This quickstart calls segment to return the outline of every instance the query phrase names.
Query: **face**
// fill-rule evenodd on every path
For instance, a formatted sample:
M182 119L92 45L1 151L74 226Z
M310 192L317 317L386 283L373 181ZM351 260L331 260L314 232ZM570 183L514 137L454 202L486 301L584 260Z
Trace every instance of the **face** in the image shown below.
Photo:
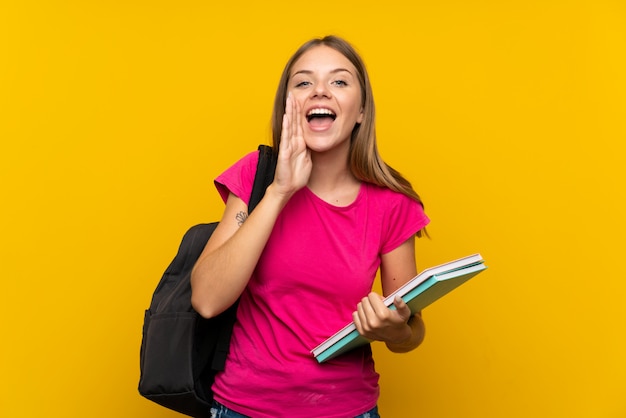
M310 149L317 152L324 152L342 145L349 146L349 141L355 125L362 122L363 116L361 105L361 92L356 69L346 57L339 52L329 47L323 45L314 47L302 55L294 64L291 71L288 89L300 107L302 114L304 139Z

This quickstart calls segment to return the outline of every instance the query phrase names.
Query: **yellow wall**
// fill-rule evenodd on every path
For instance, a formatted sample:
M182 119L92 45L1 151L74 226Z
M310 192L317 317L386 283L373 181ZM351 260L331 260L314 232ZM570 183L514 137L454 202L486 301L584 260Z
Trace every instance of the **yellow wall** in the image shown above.
M184 230L191 224L218 219L222 206L212 186L213 177L239 156L268 140L270 107L281 68L293 50L308 38L333 32L353 41L368 63L377 99L380 146L385 159L410 178L426 202L433 239L418 242L419 268L481 251L491 269L424 312L429 332L422 348L408 355L391 355L375 345L382 386L381 409L386 417L626 417L625 268L617 263L623 261L626 116L626 5L622 0L552 1L419 1L402 3L353 1L327 3L172 1L26 1L0 3L0 160L2 289L0 293L0 417L178 417L142 398L136 393L142 313Z

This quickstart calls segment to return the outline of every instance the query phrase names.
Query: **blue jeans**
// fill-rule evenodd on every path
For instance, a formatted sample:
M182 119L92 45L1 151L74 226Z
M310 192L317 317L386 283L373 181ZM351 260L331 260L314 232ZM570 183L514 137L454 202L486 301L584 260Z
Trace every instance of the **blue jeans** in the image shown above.
M210 410L211 414L211 418L250 418L231 410L225 406L215 401L214 400L212 406ZM377 407L374 407L373 409L363 414L354 418L380 418Z

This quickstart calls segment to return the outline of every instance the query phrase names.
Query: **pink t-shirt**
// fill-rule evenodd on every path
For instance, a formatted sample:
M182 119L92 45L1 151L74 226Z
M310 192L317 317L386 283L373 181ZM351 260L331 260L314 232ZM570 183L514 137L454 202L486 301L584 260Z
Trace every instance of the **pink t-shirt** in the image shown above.
M370 292L380 263L380 255L396 248L428 223L428 219L417 202L399 193L364 182L353 204L345 207L336 207L320 199L306 187L297 192L280 213L254 274L240 299L238 314L225 371L218 374L213 387L217 401L240 413L257 418L354 417L371 409L376 405L379 393L378 378L369 346L357 349L322 364L314 359L311 350L348 322L360 299ZM259 152L253 152L244 157L216 179L216 185L223 199L231 192L247 203L250 196Z

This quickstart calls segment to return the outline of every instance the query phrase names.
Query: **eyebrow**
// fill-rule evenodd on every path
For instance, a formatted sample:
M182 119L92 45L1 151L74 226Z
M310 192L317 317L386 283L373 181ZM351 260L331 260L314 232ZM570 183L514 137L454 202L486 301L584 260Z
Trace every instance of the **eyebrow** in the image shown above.
M341 72L346 72L353 76L352 72L347 69L343 68L337 68L329 72L332 74L335 74ZM292 77L299 74L307 74L305 75L313 74L313 71L309 70L301 70L292 74Z

